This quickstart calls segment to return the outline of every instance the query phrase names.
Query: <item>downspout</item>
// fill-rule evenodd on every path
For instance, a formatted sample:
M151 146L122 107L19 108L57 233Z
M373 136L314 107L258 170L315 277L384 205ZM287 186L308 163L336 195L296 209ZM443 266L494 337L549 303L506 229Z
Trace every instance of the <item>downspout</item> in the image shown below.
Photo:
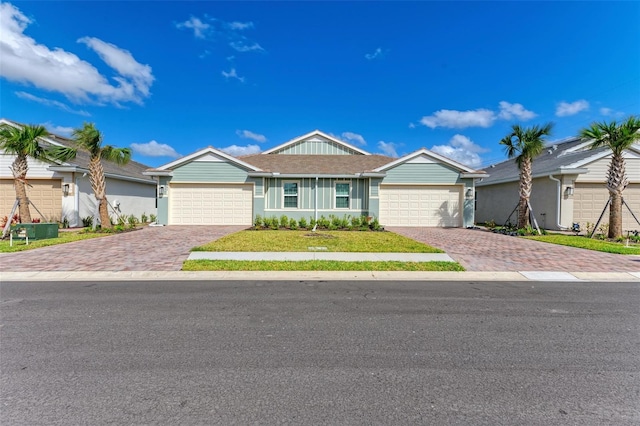
M312 232L316 232L317 227L318 213L317 203L317 199L318 193L317 195L318 189L318 176L315 177L314 199L314 216L315 220L314 227L313 226Z
M78 187L79 178L78 173L74 173L74 213L75 211L74 218L75 223L74 225L75 227L79 227L81 223L80 213L79 208L80 205L79 200L80 195L79 192L79 185Z
M557 202L556 221L556 225L559 229L564 230L570 229L569 228L560 224L561 204L561 181L558 179L553 177L553 175L548 175L551 180L556 182L557 186Z

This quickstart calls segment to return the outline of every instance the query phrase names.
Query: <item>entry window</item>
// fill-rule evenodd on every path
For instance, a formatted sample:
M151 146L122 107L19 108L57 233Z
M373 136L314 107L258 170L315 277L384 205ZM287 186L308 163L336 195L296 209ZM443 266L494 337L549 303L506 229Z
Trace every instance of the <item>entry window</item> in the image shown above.
M285 208L298 208L298 182L285 182L284 185L284 204L283 202Z
M349 208L349 203L350 183L336 183L336 197L335 204L336 208Z

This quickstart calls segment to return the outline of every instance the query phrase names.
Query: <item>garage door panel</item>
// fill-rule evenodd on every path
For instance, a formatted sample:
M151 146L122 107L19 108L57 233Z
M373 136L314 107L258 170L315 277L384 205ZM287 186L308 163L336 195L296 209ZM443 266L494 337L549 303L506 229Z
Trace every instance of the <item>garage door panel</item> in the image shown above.
M44 180L28 179L29 186L26 189L28 197L32 204L30 210L32 218L39 218L44 221L57 220L61 220L62 210L62 191L61 180ZM0 216L9 216L15 202L15 190L13 184L13 179L0 179ZM38 210L44 215L44 218L39 215Z
M574 191L573 208L573 222L578 222L584 227L587 222L596 223L601 214L609 198L609 193L604 184L588 183L576 183ZM623 194L624 199L636 216L640 219L640 184L633 183L628 185ZM623 230L633 230L640 229L640 225L635 221L627 208L623 204L622 217ZM608 223L609 219L609 210L607 207L602 220L603 223Z
M456 186L414 186L392 185L381 185L380 192L380 220L383 225L392 226L432 226L459 227L462 223L462 218L460 214L460 202L462 194L462 187Z
M169 224L196 225L251 225L253 215L253 185L213 184L175 184L170 187L169 206Z

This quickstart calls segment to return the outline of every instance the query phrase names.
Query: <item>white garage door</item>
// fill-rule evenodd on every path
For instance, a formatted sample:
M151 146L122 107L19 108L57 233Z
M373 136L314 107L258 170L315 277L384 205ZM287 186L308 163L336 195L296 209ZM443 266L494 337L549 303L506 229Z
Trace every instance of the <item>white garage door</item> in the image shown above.
M584 229L587 222L595 224L602 213L602 211L609 198L609 193L604 183L597 184L593 183L576 183L574 191L574 205L573 222L579 222ZM640 184L628 184L623 194L624 199L638 219L640 219ZM623 230L635 230L640 229L640 225L635 221L627 208L623 204ZM602 219L602 223L609 223L609 209L607 209Z
M40 218L42 222L49 221L57 221L61 219L62 211L62 197L61 180L40 180L28 179L27 195L31 203L30 212L33 219ZM13 179L0 179L0 216L4 217L9 215L15 202L16 197L13 183ZM38 209L45 216L44 218L38 213Z
M252 225L252 185L226 184L171 184L169 191L169 224L176 225Z
M384 226L414 226L437 227L462 227L462 214L461 210L462 186L418 186L396 185L380 185L380 223Z

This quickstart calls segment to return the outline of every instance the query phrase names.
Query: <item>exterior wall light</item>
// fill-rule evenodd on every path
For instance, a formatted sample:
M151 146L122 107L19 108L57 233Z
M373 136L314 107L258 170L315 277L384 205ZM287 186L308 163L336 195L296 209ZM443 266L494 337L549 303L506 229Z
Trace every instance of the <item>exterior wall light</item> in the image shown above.
M473 199L474 197L474 190L473 188L469 188L466 190L465 197L468 199Z
M159 198L163 198L166 193L166 189L164 185L160 185L158 188L158 196Z
M67 183L66 183L62 185L62 189L63 193L64 196L68 196L70 192L70 185Z
M567 186L565 189L565 195L566 197L570 197L574 195L574 188L571 186Z

